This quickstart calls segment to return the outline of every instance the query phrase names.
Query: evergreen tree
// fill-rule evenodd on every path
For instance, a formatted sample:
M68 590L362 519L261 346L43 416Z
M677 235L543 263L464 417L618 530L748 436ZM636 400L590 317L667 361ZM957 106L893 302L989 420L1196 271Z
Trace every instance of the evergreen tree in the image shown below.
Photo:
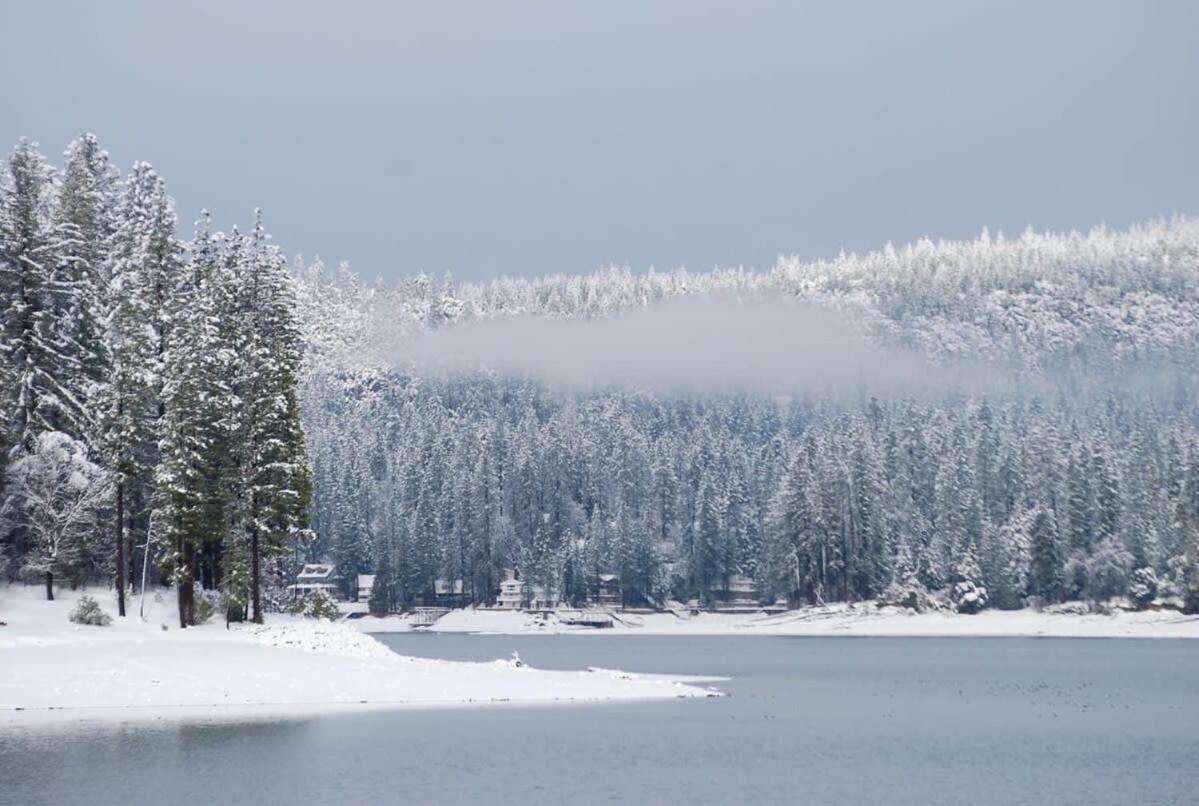
M1056 528L1050 513L1043 507L1039 507L1033 512L1029 531L1030 553L1031 559L1029 592L1051 602L1060 601L1063 587L1063 562Z
M110 358L105 329L109 302L108 289L108 252L113 234L118 175L94 135L84 134L68 146L64 156L64 167L52 219L55 236L56 285L62 291L55 316L61 320L64 360L71 369L69 387L80 413L75 436L97 446L96 401L110 370Z
M308 526L308 509L311 496L311 482L296 392L297 377L301 355L299 336L293 317L294 299L285 263L267 237L259 214L251 237L244 242L241 252L240 323L242 327L242 360L237 392L246 409L238 436L242 446L241 521L248 535L250 558L250 600L254 622L263 622L262 592L264 559L278 556L288 538Z
M110 252L111 306L107 330L112 369L100 397L101 411L101 441L107 462L116 475L115 549L119 615L125 616L125 586L133 556L130 527L134 519L131 502L148 503L158 456L158 421L162 414L161 387L169 290L178 264L178 244L174 236L175 213L161 178L145 163L137 163L123 190ZM176 561L173 568L177 583L186 585L191 570Z
M9 444L19 452L31 452L41 432L61 431L80 436L85 413L81 402L74 396L72 378L80 369L72 354L66 314L74 307L76 289L56 270L61 248L68 248L58 238L51 220L53 173L34 144L22 140L8 160L7 175L0 185L0 286L2 310L6 410L10 412Z

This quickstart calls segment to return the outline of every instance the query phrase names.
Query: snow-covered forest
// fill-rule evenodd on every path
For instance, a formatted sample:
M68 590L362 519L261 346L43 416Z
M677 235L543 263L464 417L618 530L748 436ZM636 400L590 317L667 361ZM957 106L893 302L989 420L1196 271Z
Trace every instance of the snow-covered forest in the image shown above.
M917 603L936 592L962 609L1023 607L1031 596L1047 601L1194 595L1199 527L1199 447L1193 378L1199 349L1199 223L1180 219L1117 232L983 236L972 242L931 243L814 263L784 258L768 273L731 270L639 274L612 268L591 274L460 284L419 275L395 288L365 285L345 268L308 267L299 273L300 320L309 349L300 390L315 479L313 552L334 558L343 570L375 571L378 609L431 601L436 579L463 579L470 600L489 602L506 568L576 603L593 596L598 573L617 574L627 603L712 598L735 574L754 578L764 601L785 596L791 603L878 598ZM495 318L604 319L679 296L714 294L749 297L772 293L830 308L868 333L875 344L919 350L936 367L964 359L1008 380L1002 393L947 388L921 395L767 394L752 390L673 395L612 384L572 389L538 377L488 372L430 373L388 357L429 331Z
M121 177L93 135L85 135L68 145L60 168L52 167L34 144L22 140L8 158L0 185L0 387L3 391L3 502L0 511L0 573L43 583L51 599L56 585L115 580L121 616L126 614L125 591L144 577L176 584L181 627L196 622L195 582L221 595L227 618L262 620L264 590L276 584L294 545L305 542L311 483L296 393L301 351L292 284L284 261L257 217L247 231L215 232L204 213L188 243L177 234L176 214L162 178L141 161Z
M376 611L433 602L437 580L461 581L468 601L489 604L508 571L573 604L594 599L600 574L614 574L629 605L718 598L734 578L752 578L763 601L822 602L879 598L918 606L936 596L964 611L1052 601L1199 597L1199 426L1194 373L1199 350L1199 223L1183 218L1117 232L931 242L817 263L782 258L771 271L652 272L606 269L591 274L466 284L419 275L392 287L364 284L350 269L286 263L258 217L243 231L217 232L205 213L184 237L162 179L143 162L121 177L90 134L69 145L58 169L25 141L8 158L0 198L0 313L3 317L4 471L0 574L43 583L113 580L121 591L148 578L177 584L181 624L195 620L195 585L219 594L229 618L259 618L300 561L333 559L345 579L374 572ZM671 299L714 297L730 300L780 298L834 313L877 348L918 354L931 370L959 367L1005 380L989 387L940 381L914 395L885 385L821 390L811 386L670 391L631 383L563 384L533 372L441 371L404 358L405 347L433 334L493 321L617 322L636 310L652 321Z

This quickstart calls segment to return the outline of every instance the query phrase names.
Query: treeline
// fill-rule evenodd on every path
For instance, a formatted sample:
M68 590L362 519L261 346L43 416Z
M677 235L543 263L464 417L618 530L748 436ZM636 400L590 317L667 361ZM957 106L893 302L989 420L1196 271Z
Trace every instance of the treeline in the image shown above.
M308 415L318 493L314 507L315 551L330 557L348 574L373 571L390 608L432 603L437 579L462 579L468 600L490 603L505 569L519 569L524 579L574 603L590 599L599 573L619 574L626 604L660 604L668 599L712 601L736 574L755 579L763 602L785 597L791 604L883 598L920 604L937 591L996 607L1020 608L1031 595L1047 602L1127 596L1184 596L1195 587L1199 524L1199 436L1194 413L1117 395L1102 401L873 401L848 409L816 400L780 402L751 396L681 400L615 391L576 398L527 382L481 378L461 380L394 378L310 402Z
M195 622L194 582L222 593L228 617L263 620L262 590L278 576L286 548L305 538L311 483L296 397L302 346L294 317L294 289L284 261L257 219L249 232L213 233L205 213L190 243L177 237L175 209L161 178L144 162L122 178L93 136L86 134L67 147L61 170L49 165L33 143L22 141L11 153L0 183L0 385L3 392L3 502L0 511L0 563L9 574L43 581L51 598L57 581L76 585L99 579L115 578L120 615L125 615L127 590L147 571L177 585L181 626Z
M1180 218L1123 232L983 238L963 243L921 242L907 248L808 264L785 259L771 272L635 273L613 268L582 277L504 278L480 285L417 276L393 288L363 285L349 270L308 269L299 281L301 323L310 350L301 391L316 477L314 554L336 558L345 573L376 571L390 608L430 601L437 579L464 579L468 599L487 603L506 568L574 602L590 596L598 573L618 573L628 603L710 597L735 574L754 578L764 601L782 596L793 602L886 598L918 604L936 592L963 609L1081 598L1180 596L1195 588L1199 457L1193 371L1199 351L1199 224ZM1016 366L1032 396L856 401L851 391L833 398L661 397L625 389L575 394L489 373L452 380L389 367L388 357L404 339L470 319L502 316L603 317L677 296L779 293L845 311L883 343L917 347L936 360L961 357Z

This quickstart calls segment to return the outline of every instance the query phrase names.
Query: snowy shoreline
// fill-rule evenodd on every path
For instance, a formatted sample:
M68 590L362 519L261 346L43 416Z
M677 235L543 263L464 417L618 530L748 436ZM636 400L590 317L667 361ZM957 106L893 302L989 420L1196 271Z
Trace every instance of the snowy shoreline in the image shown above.
M601 636L739 635L829 637L1042 637L1065 638L1199 638L1199 616L1170 611L1117 612L1112 614L1082 614L1031 610L1007 611L989 610L973 615L938 612L919 613L865 603L854 606L834 605L807 608L776 614L736 614L704 613L690 618L670 613L633 614L620 612L611 629L567 625L532 613L470 609L452 611L428 627L414 627L406 616L354 618L345 622L363 633L426 631L436 633L471 633L517 635L540 634L583 634Z
M144 622L137 617L135 599L128 617L105 627L74 625L67 618L79 595L65 590L54 603L39 599L39 588L0 587L0 637L0 730L15 727L182 720L236 721L401 708L435 708L509 704L537 705L719 696L719 692L695 684L708 680L603 670L551 671L533 669L513 658L478 664L402 657L370 637L341 624L276 616L266 626L238 625L228 631L219 621L181 631L171 624L172 606L169 596L153 603ZM90 591L109 614L117 612L110 592Z

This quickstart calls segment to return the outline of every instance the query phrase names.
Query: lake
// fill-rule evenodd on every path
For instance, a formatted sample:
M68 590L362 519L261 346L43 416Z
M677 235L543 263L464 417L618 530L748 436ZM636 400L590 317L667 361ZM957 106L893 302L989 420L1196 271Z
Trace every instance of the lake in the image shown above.
M488 660L518 652L529 665L564 669L589 667L728 676L726 698L629 704L405 710L268 722L96 727L78 731L0 732L0 789L9 803L314 803L565 804L620 802L659 803L1101 804L1194 803L1199 799L1199 641L1133 640L581 636L511 636L396 634L377 637L402 653L457 660Z

